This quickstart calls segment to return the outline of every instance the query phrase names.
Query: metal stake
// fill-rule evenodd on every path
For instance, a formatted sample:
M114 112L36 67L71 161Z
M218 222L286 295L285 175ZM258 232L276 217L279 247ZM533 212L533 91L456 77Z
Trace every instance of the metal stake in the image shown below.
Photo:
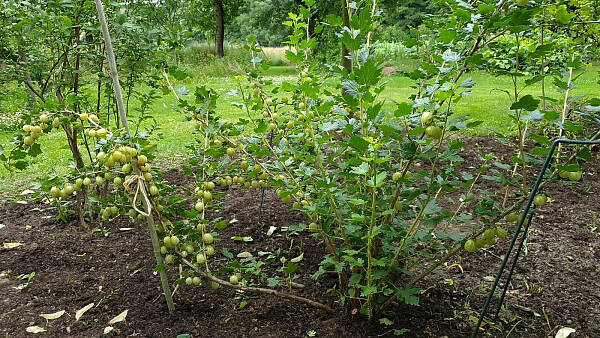
M546 172L550 166L555 150L559 144L582 145L596 145L600 144L600 140L591 141L562 139L558 139L553 142L544 164L538 176L535 184L531 192L527 203L519 221L515 232L497 274L491 290L488 296L471 337L475 338L479 336L479 331L484 318L487 313L492 299L501 278L503 274L515 244L518 238L525 220L528 215L535 196ZM502 294L496 315L497 316L505 298L506 293L520 254L523 244L532 221L533 212L529 217L529 221L523 232L523 238L518 248L507 280Z

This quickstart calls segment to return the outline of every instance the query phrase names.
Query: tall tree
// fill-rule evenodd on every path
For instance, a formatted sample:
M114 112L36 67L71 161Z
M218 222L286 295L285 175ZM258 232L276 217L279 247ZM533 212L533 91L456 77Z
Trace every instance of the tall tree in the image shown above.
M215 14L215 22L216 26L215 35L215 55L220 58L224 56L224 41L225 19L225 15L223 5L223 0L213 0L213 6Z

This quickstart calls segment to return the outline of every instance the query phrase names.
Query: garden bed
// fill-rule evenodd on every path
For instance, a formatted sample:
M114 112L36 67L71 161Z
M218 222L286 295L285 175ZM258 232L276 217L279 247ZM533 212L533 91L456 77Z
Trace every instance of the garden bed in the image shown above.
M161 291L159 277L153 274L155 263L147 228L124 217L106 223L104 230L94 232L55 221L56 211L47 203L0 205L0 243L22 243L14 249L0 248L0 335L11 337L25 336L27 327L37 325L46 329L45 336L101 337L109 320L128 309L126 320L112 325L114 329L109 335L156 337L173 337L180 335L226 337L352 337L393 336L394 330L409 329L405 336L424 337L463 337L469 335L480 311L509 240L505 239L490 249L458 257L419 285L424 290L419 306L396 305L383 315L394 324L387 326L376 320L369 324L364 318L341 311L336 316L310 307L271 296L258 296L221 288L215 291L205 286L177 286L175 295L176 313L169 316ZM600 228L600 201L597 196L600 191L600 161L596 159L586 165L582 182L575 184L563 181L552 182L545 190L553 202L543 206L534 219L525 254L520 261L507 296L508 307L494 324L484 325L483 336L537 337L553 336L560 327L570 327L577 330L571 337L600 337ZM317 300L338 309L335 292L336 276L331 275L316 281L311 278L323 256L323 248L310 236L288 237L282 228L302 222L303 215L289 211L272 190L267 192L262 216L259 220L260 190L240 190L225 197L224 207L219 216L239 220L220 232L221 240L215 245L218 253L224 248L235 254L245 250L255 254L290 248L290 239L296 241L292 251L297 250L300 239L305 253L296 273L304 288L290 290L295 294ZM164 176L171 184L186 185L190 183L181 170L171 169ZM38 315L67 310L59 319L47 321ZM96 304L76 322L75 312L90 303ZM253 241L247 244L232 240L232 236L251 236ZM168 270L172 283L178 278L178 270L171 266ZM268 272L274 272L278 264L262 266ZM34 274L27 286L22 276ZM491 147L486 140L479 140L478 146ZM278 228L270 237L266 233L271 226Z

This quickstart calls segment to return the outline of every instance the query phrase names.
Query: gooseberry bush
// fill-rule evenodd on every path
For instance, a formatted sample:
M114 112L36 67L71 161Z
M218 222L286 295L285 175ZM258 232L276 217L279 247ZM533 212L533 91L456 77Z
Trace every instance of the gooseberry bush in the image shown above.
M461 154L465 140L481 122L456 114L456 108L476 84L465 74L484 65L482 53L486 46L513 28L517 32L532 25L536 7L508 2L482 2L475 6L453 2L451 15L435 19L439 30L429 55L418 55L419 69L406 75L415 81L416 92L408 102L388 102L380 97L387 83L382 77L382 65L374 56L376 42L373 27L378 15L370 4L353 1L349 6L350 26L343 27L342 20L333 16L315 26L316 37L306 31L315 10L314 1L306 1L299 14L291 14L286 24L294 29L288 43L294 47L285 54L298 67L296 80L276 83L261 76L261 60L253 59L254 68L247 75L232 78L239 88L229 93L242 99L236 105L244 117L235 122L224 121L214 112L220 95L205 85L181 97L178 111L186 113L198 128L190 162L196 182L193 210L186 211L187 219L173 226L163 239L163 250L169 262L181 261L189 268L183 275L187 284L197 282L195 273L220 285L260 283L244 274L260 257L243 257L238 261L230 254L223 252L231 261L227 267L219 268L211 263L219 231L228 225L228 220L207 220L207 209L219 204L218 199L240 188L254 189L267 188L275 189L283 202L307 217L302 227L323 244L328 253L313 276L316 280L329 272L337 273L340 302L351 309L371 317L396 301L417 305L420 291L417 284L463 248L470 253L508 236L509 229L500 221L505 215L510 223L518 221L511 212L520 208L520 202L507 207L505 196L489 191L486 184L514 187L519 181L511 176L511 167L491 154L478 154L467 162ZM353 70L335 64L325 65L325 70L311 59L311 50L318 46L318 34L325 29L334 29L349 52ZM517 101L510 109L531 112L536 110L529 97ZM284 276L267 278L270 285L285 284ZM290 261L282 272L291 275L298 265ZM251 36L249 49L258 54L261 49ZM217 274L229 274L229 284L218 278ZM539 196L537 203L542 206L546 196Z
M51 3L7 1L0 8L7 32L5 48L8 58L3 61L8 69L1 76L23 83L31 98L22 116L22 129L15 136L10 146L0 149L0 159L8 170L22 170L29 166L43 151L40 139L57 130L64 131L64 142L72 154L72 163L64 176L51 175L40 179L34 186L52 198L59 211L59 218L66 221L71 212L76 214L80 225L96 224L98 215L106 221L124 213L137 218L140 198L136 199L138 207L132 207L124 193L132 182L128 180L133 174L130 162L138 160L144 164L154 157L152 153L155 148L150 142L154 127L139 130L140 124L148 119L148 106L159 97L153 94L136 95L140 104L138 121L133 137L126 135L116 111L111 121L111 108L116 103L110 94L103 100L101 88L105 85L112 93L112 83L106 72L104 49L97 27L97 18L94 3L89 1L79 1L75 4L70 1ZM125 63L131 64L130 59L144 59L149 63L155 62L158 48L152 41L142 39L143 43L122 39L136 45L136 49L130 48ZM138 63L127 74L130 80L129 95L134 82L153 85L148 67ZM111 16L116 18L114 25L123 35L135 26L120 14ZM148 164L140 166L147 182L153 182L156 175ZM156 185L149 183L149 191L158 194Z
M50 193L60 210L73 210L71 195L76 195L76 213L95 223L97 214L107 221L124 214L149 220L158 268L164 278L165 264L181 264L179 283L188 285L209 284L281 296L332 311L329 306L275 289L293 287L301 257L278 259L272 254L231 253L219 246L220 232L235 221L211 217L210 210L222 206L222 198L238 189L273 189L291 210L304 214L306 221L296 227L295 236L314 237L327 251L313 278L334 272L338 277L337 292L341 305L372 318L396 301L418 305L422 282L463 248L469 254L508 236L529 187L527 168L539 164L555 135L597 137L598 99L569 98L574 83L573 70L582 64L581 58L571 57L569 79L564 82L564 67L551 65L553 82L564 95L562 108L552 110L531 95L521 95L516 80L508 111L519 137L516 143L497 133L496 138L512 144L517 154L507 163L493 154L463 154L468 138L482 122L456 112L476 84L468 75L470 71L486 67L484 58L499 38L517 43L509 71L514 80L525 74L522 67L548 55L556 46L529 47L528 62L523 62L519 39L533 36L540 9L534 1L511 1L447 2L449 14L432 19L427 46L414 55L419 67L403 75L414 81L414 95L387 100L381 96L387 84L375 52L378 43L375 28L379 13L371 1L348 2L348 24L334 14L315 24L315 0L309 0L284 23L292 29L286 56L298 69L294 79L276 83L261 74L266 66L259 57L261 47L252 36L247 47L254 56L249 74L231 78L238 88L227 95L237 96L241 119L226 122L215 112L221 94L203 85L192 91L173 87L168 74L181 74L157 60L155 72L147 76L149 85L158 87L156 74L163 73L166 85L178 99L177 110L196 126L194 142L190 146L189 171L196 185L187 198L166 195L174 190L159 181L159 172L149 164L155 157L151 131L129 133L125 117L110 124L109 115L99 117L88 97L79 91L79 79L62 73L62 83L52 91L57 101L39 91L40 105L32 108L10 151L0 155L7 165L19 168L42 151L36 141L55 128L63 127L74 156L75 168L66 177L54 178L42 187ZM349 52L342 65L316 63L314 57L321 34L333 32ZM555 175L575 181L581 180L580 164L591 155L582 150L573 155L564 153ZM131 92L141 75L135 72L144 58L132 55L127 63ZM140 123L147 118L146 110L158 94L141 95ZM267 275L260 266L282 262L277 275ZM544 71L524 81L526 87L544 79ZM100 59L90 42L87 61ZM65 40L78 40L81 32L68 30ZM403 44L409 49L422 41L409 37ZM548 201L542 193L534 199L539 208ZM79 153L81 137L89 159ZM219 253L228 259L225 264L213 258ZM65 60L78 64L81 53L71 58ZM489 187L504 188L506 193L492 192ZM158 238L153 231L155 218L158 225ZM122 32L124 36L136 35L134 30ZM576 118L568 118L571 111L577 112ZM536 143L531 151L526 142Z

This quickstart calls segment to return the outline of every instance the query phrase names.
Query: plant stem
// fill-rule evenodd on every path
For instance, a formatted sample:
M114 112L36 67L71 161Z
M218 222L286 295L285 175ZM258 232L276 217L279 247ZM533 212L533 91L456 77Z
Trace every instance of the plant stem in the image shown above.
M372 171L373 185L371 189L371 219L369 227L368 239L367 244L367 257L368 261L367 272L367 284L369 291L373 283L372 277L373 241L373 230L375 226L376 218L376 201L377 193L376 195L377 179L377 149L374 149L374 155ZM373 319L372 318L372 297L373 293L370 293L367 297L367 303L369 320Z
M314 307L321 309L332 314L337 313L334 309L317 301L287 293L278 291L271 289L252 287L245 286L237 284L235 285L220 279L209 273L201 270L196 266L184 258L181 258L181 261L192 269L201 276L221 285L230 288L252 293L266 294L273 295L278 297L296 301Z

